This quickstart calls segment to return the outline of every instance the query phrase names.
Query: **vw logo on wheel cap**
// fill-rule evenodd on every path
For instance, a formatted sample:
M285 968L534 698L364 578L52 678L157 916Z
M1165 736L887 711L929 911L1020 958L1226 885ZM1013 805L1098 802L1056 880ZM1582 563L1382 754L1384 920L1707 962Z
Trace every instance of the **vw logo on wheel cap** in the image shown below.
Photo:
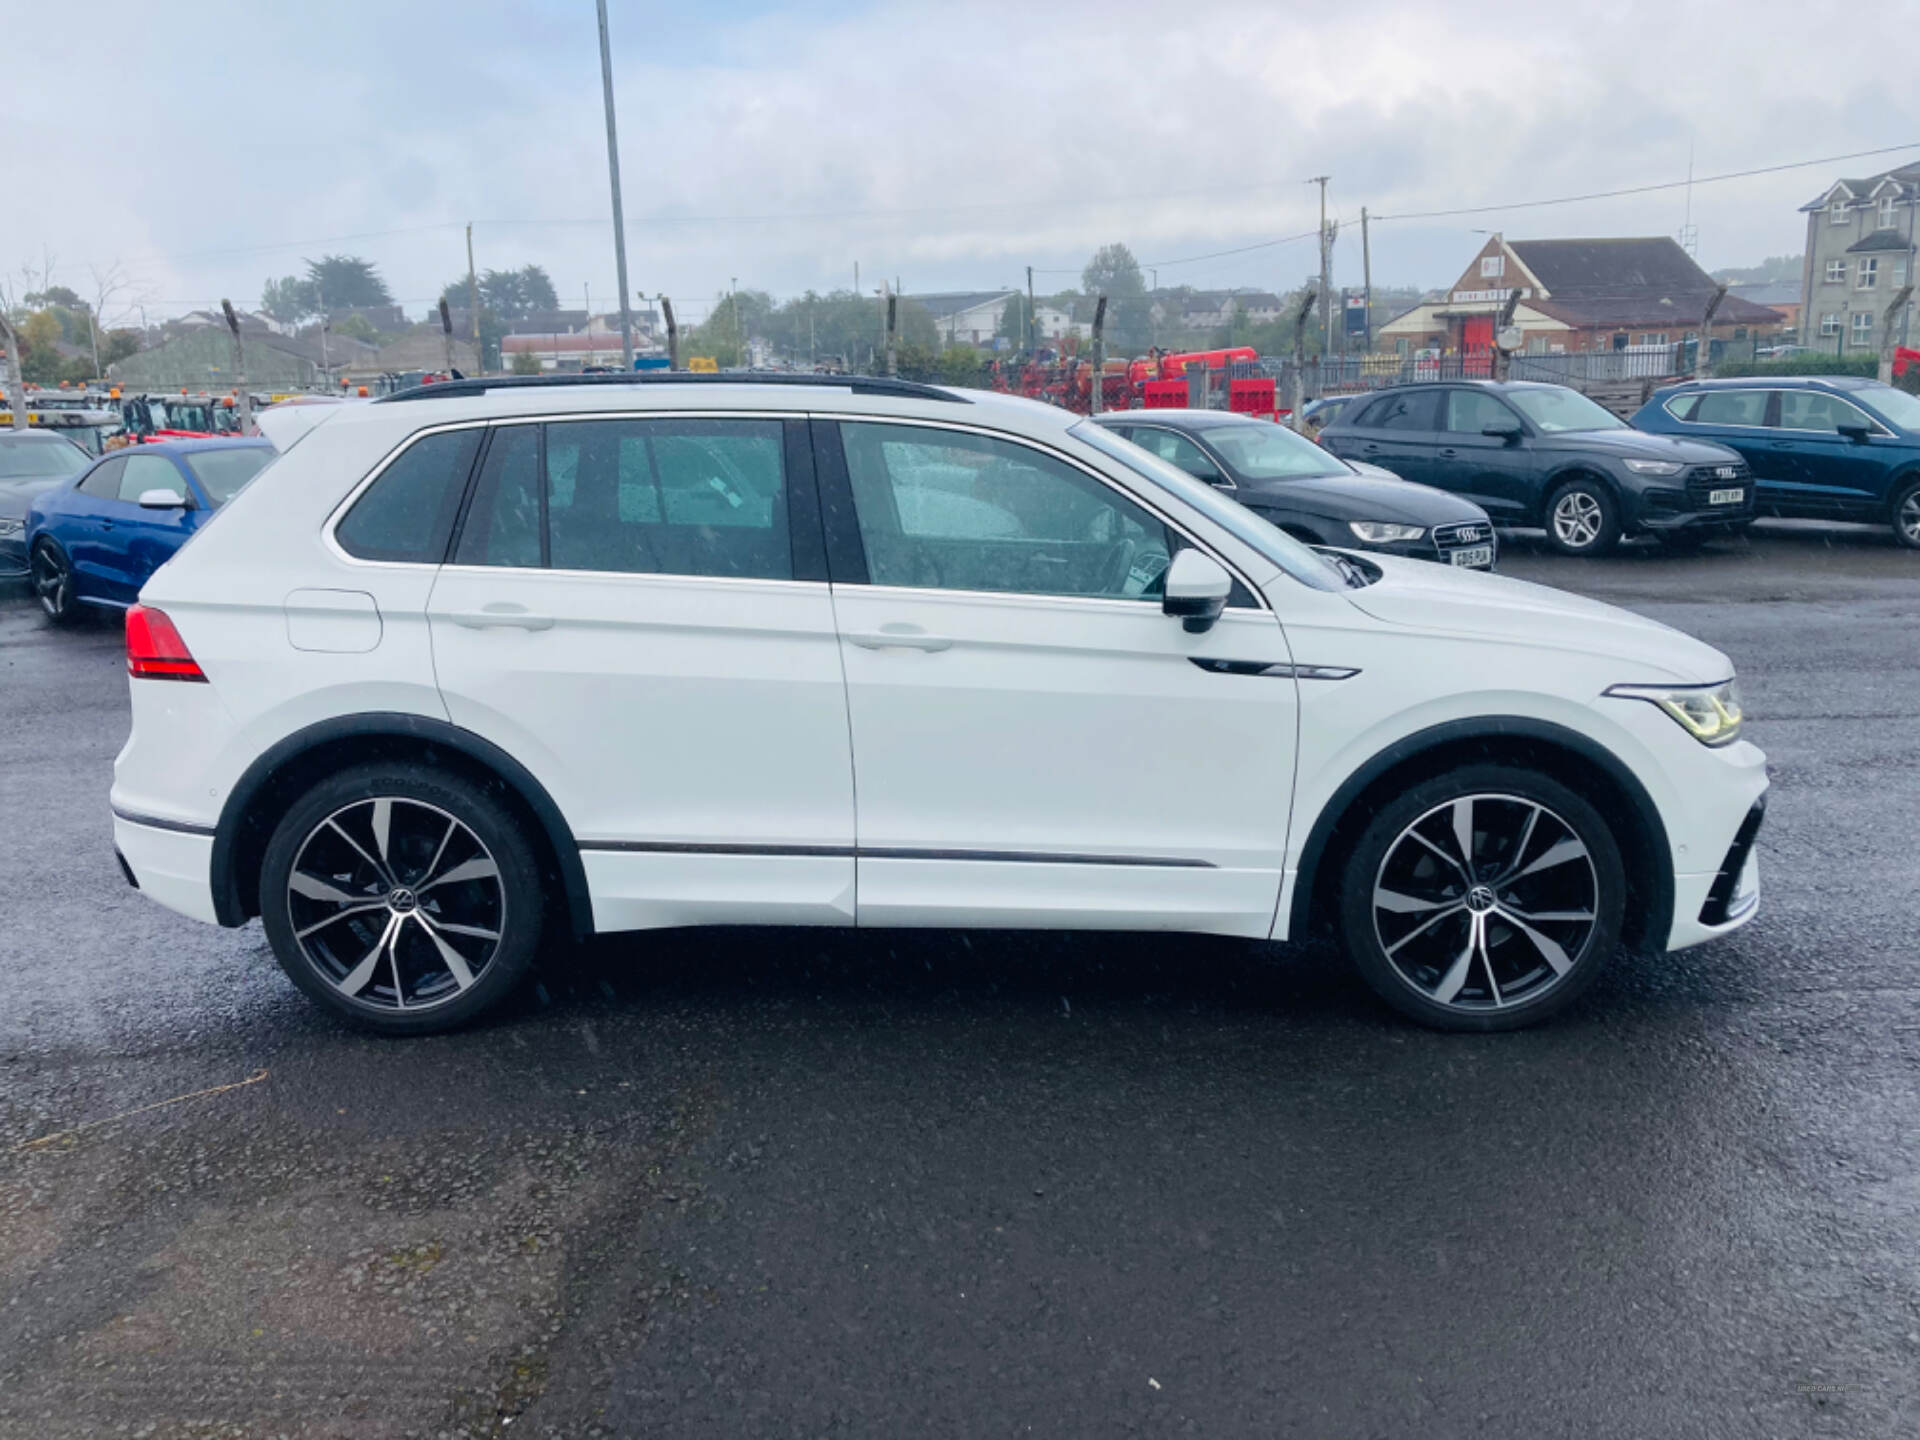
M1485 913L1492 910L1496 904L1495 892L1487 885L1476 885L1469 892L1466 898L1467 907L1475 913Z

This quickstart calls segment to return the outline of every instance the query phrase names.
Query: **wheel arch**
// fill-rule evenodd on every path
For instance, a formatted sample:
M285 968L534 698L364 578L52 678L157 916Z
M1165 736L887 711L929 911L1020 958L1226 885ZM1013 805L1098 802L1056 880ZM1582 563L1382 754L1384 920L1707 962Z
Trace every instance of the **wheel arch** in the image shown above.
M1660 813L1643 785L1617 756L1590 738L1558 724L1522 716L1492 716L1444 723L1409 735L1381 750L1357 768L1322 807L1308 835L1296 877L1289 916L1289 938L1302 939L1314 924L1337 915L1336 887L1341 867L1381 797L1466 763L1510 763L1536 769L1575 790L1595 806L1613 829L1628 875L1628 897L1622 937L1633 948L1663 948L1671 930L1674 905L1674 873L1670 843Z
M507 752L472 732L430 717L394 712L339 717L316 723L284 738L257 757L231 789L216 825L210 860L215 915L223 926L238 926L259 913L258 871L272 830L288 807L317 780L349 765L382 760L406 760L444 768L483 785L496 785L524 825L549 881L558 882L572 934L579 939L594 932L591 901L577 842L554 800L538 780Z

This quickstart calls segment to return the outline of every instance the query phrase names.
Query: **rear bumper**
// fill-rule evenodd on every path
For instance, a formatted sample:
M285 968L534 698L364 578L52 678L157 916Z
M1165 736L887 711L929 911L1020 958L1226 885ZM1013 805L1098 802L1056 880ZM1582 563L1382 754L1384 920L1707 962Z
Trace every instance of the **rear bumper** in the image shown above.
M114 842L124 869L135 886L155 901L190 918L208 923L218 923L210 880L213 839L212 830L116 809L113 814Z

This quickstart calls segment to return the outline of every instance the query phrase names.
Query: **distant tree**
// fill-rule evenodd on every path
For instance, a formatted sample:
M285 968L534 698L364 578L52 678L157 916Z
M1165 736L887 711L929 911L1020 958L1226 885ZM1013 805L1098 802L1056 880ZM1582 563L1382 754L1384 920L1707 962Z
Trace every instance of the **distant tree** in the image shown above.
M524 376L540 374L542 369L540 362L537 357L527 351L517 351L512 357L510 368L511 374Z
M380 333L376 328L364 315L354 314L332 326L333 332L372 344L377 344L380 339Z
M530 263L519 271L522 294L530 310L553 310L559 308L559 299L551 278L542 266Z
M1728 283L1799 284L1802 278L1804 257L1800 255L1767 257L1758 266L1725 268L1718 272L1716 278Z
M306 280L314 288L318 308L329 310L383 306L392 304L391 292L371 262L355 256L327 255L318 260L306 260Z
M105 367L138 352L142 347L141 335L137 330L121 328L102 333L99 338L101 368Z
M996 338L1006 339L1018 350L1024 350L1028 347L1029 334L1027 301L1024 293L1015 292L1010 294L1001 312L995 331Z
M1083 288L1088 294L1103 293L1112 298L1123 299L1144 295L1146 288L1141 268L1128 247L1118 242L1100 247L1081 273Z
M978 387L982 380L985 362L981 352L972 346L956 345L944 350L939 357L937 378L940 383L964 387Z
M277 279L269 278L264 285L261 300L261 311L280 323L295 324L317 312L318 307L314 289L308 281L296 276L288 276Z
M75 292L66 286L55 285L42 290L25 294L22 298L24 304L30 308L42 308L50 306L59 306L82 311L88 308L86 302Z

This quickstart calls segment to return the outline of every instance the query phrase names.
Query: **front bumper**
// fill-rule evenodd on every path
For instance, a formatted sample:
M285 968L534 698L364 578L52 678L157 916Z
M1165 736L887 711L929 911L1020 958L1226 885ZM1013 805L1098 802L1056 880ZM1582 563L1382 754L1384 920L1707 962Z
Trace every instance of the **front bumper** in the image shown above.
M1341 541L1338 548L1383 554L1450 565L1456 552L1486 547L1490 557L1484 564L1460 567L1490 572L1496 568L1500 544L1490 522L1471 527L1485 538L1462 540L1457 535L1464 527L1457 525L1435 527L1418 541L1370 543L1351 538Z
M7 534L0 534L0 579L13 579L24 578L28 571L28 553L24 530Z
M1695 531L1708 534L1729 534L1749 523L1756 515L1756 485L1745 465L1734 467L1696 466L1692 472L1669 481L1646 482L1638 492L1636 512L1632 518L1633 527L1647 531ZM1740 503L1713 505L1710 496L1716 491L1738 489L1744 493ZM1723 468L1736 471L1731 475L1719 474Z

